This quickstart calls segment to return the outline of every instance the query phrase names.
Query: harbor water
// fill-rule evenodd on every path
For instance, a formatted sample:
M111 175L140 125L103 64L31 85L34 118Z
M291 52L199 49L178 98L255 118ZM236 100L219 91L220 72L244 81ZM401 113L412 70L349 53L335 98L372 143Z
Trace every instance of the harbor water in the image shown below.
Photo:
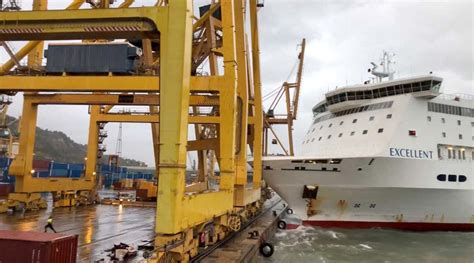
M271 258L264 258L260 256L259 262L289 262L293 263L306 262L402 262L454 262L459 263L474 262L474 233L470 232L415 232L381 229L326 229L314 227L299 226L296 230L279 230L270 241L275 246L275 252Z

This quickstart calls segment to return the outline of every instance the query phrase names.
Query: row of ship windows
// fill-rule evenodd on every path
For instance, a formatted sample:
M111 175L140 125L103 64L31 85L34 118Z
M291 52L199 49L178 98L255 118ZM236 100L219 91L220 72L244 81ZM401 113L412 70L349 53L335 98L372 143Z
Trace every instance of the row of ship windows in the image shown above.
M358 107L345 110L339 111L335 113L331 113L314 119L313 124L326 120L333 118L342 116L361 112L377 110L382 109L391 108L393 104L393 101L385 101L387 102L382 102Z
M455 150L457 149L448 149L447 152L447 158L450 159L455 159L466 160L466 151L463 149ZM440 148L438 148L438 155L440 159L443 159L444 156ZM471 156L472 160L474 160L474 151L472 151Z
M456 106L443 104L428 102L428 111L442 113L463 116L474 117L474 109L470 108Z
M392 114L387 114L386 117L386 119L390 119L392 118ZM371 121L375 120L375 116L370 116L369 119L369 121ZM357 119L353 119L352 122L353 124L357 123L358 119L356 118ZM344 123L344 121L340 121L339 124L339 126L342 126ZM331 128L333 125L333 123L330 123L328 126L328 128ZM320 130L322 130L324 126L325 125L321 125L319 129ZM310 131L313 132L317 129L315 128L314 128Z
M409 83L403 84L384 87L379 88L375 88L371 90L356 91L352 91L340 93L326 98L328 105L336 104L337 103L346 101L368 99L378 98L400 94L431 90L438 91L441 83L439 81L431 80L426 80L428 81Z
M427 116L427 121L430 122L432 121L432 117L431 116ZM441 118L441 123L444 123L442 124L446 123L446 119L445 118ZM461 120L457 120L457 125L460 126L461 126L462 122ZM474 122L471 122L471 127L474 127Z
M448 175L448 176L445 174L440 174L437 176L437 180L440 181L445 182L446 180L450 182L465 182L467 181L467 177L463 175L459 175L459 176L451 174Z
M447 133L446 132L442 132L442 134L441 134L443 138L446 138L447 137ZM462 134L458 134L458 139L462 140L463 139L463 135ZM474 136L472 136L472 140L474 140Z
M305 141L303 141L303 144L306 144L310 142L314 142L316 138L314 138L310 139L312 140L308 139ZM383 133L384 129L383 128L379 128L377 132L378 133ZM367 135L368 134L368 130L363 130L362 133L363 135ZM350 136L354 136L356 132L354 131L353 130L350 134ZM339 133L338 138L341 138L343 135L343 133ZM322 136L318 138L318 141L320 141L324 138ZM328 135L327 138L327 139L331 139L332 135Z

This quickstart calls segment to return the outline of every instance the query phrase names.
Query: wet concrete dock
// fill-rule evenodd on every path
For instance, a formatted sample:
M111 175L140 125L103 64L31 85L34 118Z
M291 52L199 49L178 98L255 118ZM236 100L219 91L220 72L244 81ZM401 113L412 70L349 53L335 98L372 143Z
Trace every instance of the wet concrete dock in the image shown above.
M107 256L104 250L111 248L114 244L122 243L132 244L136 246L143 243L143 241L153 239L155 223L155 209L144 207L128 207L105 205L96 205L94 206L66 208L47 209L34 212L30 212L9 214L0 214L0 230L40 231L44 231L44 227L49 216L52 215L54 220L54 226L57 231L62 233L79 235L78 262L93 262Z

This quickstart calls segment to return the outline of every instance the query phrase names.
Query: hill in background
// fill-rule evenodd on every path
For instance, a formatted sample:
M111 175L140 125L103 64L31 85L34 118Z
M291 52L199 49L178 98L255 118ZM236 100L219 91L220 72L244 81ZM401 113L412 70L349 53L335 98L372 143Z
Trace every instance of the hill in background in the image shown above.
M44 129L37 127L36 131L35 154L35 159L42 160L54 160L55 162L68 163L83 163L86 155L87 145L81 144L75 142L63 132ZM136 166L147 167L146 163L137 160L125 158L120 158L119 162L120 166ZM18 122L16 118L9 116L8 115L7 122L13 134L18 135L18 129L17 131ZM108 161L108 155L104 155L98 162L106 165Z

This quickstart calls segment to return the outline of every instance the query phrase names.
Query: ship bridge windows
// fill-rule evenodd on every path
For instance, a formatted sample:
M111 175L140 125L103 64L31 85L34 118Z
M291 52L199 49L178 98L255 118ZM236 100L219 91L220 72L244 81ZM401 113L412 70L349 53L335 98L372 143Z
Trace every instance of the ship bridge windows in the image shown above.
M328 97L326 97L327 105L331 105L347 101L360 100L378 98L396 95L431 90L435 92L438 92L440 81L432 80L425 81L408 83L377 88L365 90L354 91L344 92L338 93Z

